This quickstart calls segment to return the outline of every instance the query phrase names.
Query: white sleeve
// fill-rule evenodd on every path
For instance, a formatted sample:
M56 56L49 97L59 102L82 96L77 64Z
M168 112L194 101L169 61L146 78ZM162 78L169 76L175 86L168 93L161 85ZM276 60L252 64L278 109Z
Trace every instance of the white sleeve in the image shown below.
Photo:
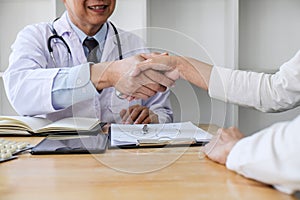
M286 122L278 123L253 135L240 140L232 149L227 159L226 164L227 168L245 176L246 177L253 179L272 185L277 189L283 192L291 194L296 191L300 191L300 161L299 157L300 149L300 115L297 118L290 122Z
M56 110L63 109L82 101L93 98L97 92L97 91L90 79L90 63L87 63L80 65L69 68L61 68L60 70L54 79L53 83L52 92L52 98L53 106Z
M212 97L223 101L245 106L253 107L264 112L271 112L287 110L300 105L300 50L291 60L283 64L278 72L274 74L268 74L229 69L220 67L213 67L209 84L209 95Z

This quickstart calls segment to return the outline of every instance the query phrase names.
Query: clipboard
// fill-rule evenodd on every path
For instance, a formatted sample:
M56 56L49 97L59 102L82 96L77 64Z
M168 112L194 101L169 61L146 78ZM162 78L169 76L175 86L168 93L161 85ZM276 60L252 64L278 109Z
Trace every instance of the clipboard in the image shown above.
M126 125L112 124L109 129L109 148L151 148L192 146L202 146L208 143L212 137L212 135L206 131L196 126L190 122L185 122L181 123L160 124L138 125Z
M172 147L176 147L199 146L203 146L209 142L210 141L197 141L193 138L183 138L185 139L179 138L181 139L163 140L165 141L146 139L142 140L138 140L138 142L134 144L123 144L112 146L110 141L109 139L109 143L108 148L111 149L119 148L124 149L129 148L127 149L134 148L157 148Z
M103 153L106 151L108 143L108 134L103 133L99 133L96 135L50 135L45 138L39 143L31 149L31 154L35 155L62 154L78 154L99 153Z

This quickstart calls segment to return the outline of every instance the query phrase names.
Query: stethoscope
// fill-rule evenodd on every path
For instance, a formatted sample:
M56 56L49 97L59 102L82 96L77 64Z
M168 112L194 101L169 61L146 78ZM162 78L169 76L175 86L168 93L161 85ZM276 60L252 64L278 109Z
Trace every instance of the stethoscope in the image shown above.
M71 51L69 46L66 42L63 37L58 35L56 29L54 27L54 22L60 18L56 18L51 24L50 28L53 35L48 38L47 44L48 50L53 61L55 66L57 66L56 63L56 61L53 54L53 49L51 45L51 41L54 39L60 40L64 45L67 49L68 53L68 60L70 60L71 55ZM111 26L112 26L116 37L118 49L119 56L119 60L121 60L123 59L121 45L119 34L117 30L117 29L112 22L110 22Z

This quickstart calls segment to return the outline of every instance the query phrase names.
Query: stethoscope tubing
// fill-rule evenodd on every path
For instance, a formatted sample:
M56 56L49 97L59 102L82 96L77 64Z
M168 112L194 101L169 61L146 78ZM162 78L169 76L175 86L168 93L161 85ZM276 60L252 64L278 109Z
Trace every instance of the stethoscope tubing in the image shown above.
M51 24L50 29L51 27L52 36L49 37L47 41L47 45L49 53L50 53L50 57L51 57L56 67L56 62L53 53L53 49L51 45L51 41L54 39L60 40L65 46L67 49L70 58L71 56L71 51L69 46L62 36L59 36L57 33L56 29L54 27L54 22L60 18L56 18ZM123 58L121 44L120 37L117 29L112 22L110 22L111 26L112 26L116 37L118 49L119 56L119 60L122 60Z

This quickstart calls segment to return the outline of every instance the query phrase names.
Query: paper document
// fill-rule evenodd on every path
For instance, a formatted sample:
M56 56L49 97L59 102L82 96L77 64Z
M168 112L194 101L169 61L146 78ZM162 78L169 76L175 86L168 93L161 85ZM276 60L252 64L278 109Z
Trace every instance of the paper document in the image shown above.
M182 139L183 140L189 140L193 139L198 142L208 142L212 138L211 134L196 126L190 122L185 122L181 123L177 123L157 124L147 124L146 128L145 125L141 124L132 125L118 124L111 124L111 146L117 146L134 144L138 145L140 140L149 140L166 141Z

